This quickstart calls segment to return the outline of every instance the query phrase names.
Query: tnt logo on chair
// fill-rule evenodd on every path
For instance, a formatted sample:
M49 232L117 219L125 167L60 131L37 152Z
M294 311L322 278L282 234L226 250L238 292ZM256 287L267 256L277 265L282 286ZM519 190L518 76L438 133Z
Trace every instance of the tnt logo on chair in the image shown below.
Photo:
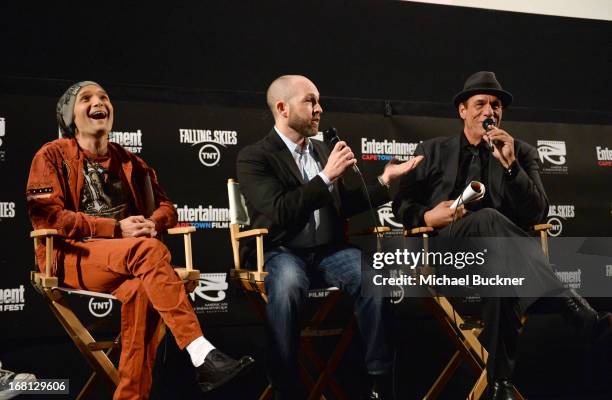
M226 291L228 288L227 277L227 273L201 273L198 287L193 291L195 292L189 294L194 304L194 309L196 313L223 313L228 312L228 302L224 301L226 298ZM200 305L201 300L205 301L204 305Z
M88 307L91 314L96 317L101 318L105 317L110 314L113 308L113 301L110 299L101 299L91 298L88 303Z
M568 174L568 168L566 165L566 157L567 153L566 148L566 143L563 141L537 140L537 147L542 165L542 173L547 174Z
M195 207L191 207L187 205L181 206L175 205L178 215L178 227L192 226L198 229L224 229L229 227L229 222L230 220L228 208L216 208L210 205L208 206L199 205Z
M238 131L228 130L194 129L179 129L179 139L180 143L190 144L194 147L200 145L198 152L198 160L206 167L212 167L218 165L221 159L222 150L228 146L238 144Z
M23 285L21 285L17 288L0 289L0 311L4 312L17 311L23 311L25 304L25 300L24 295L25 289Z

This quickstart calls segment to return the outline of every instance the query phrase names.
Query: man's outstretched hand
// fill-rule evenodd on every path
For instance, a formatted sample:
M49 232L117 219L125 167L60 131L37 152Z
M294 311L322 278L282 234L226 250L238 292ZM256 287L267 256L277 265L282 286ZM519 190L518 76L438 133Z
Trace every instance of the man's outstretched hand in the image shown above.
M424 158L421 154L420 156L415 157L410 160L405 162L401 162L394 158L389 161L384 167L384 171L381 177L384 183L387 185L391 184L393 181L402 176L413 170Z

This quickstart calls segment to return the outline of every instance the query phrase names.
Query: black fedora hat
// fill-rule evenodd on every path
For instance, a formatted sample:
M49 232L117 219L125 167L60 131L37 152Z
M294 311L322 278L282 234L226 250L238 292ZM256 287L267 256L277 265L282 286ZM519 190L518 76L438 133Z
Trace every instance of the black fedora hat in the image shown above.
M504 108L508 107L512 102L513 98L512 94L507 91L503 90L494 73L489 71L479 71L470 76L465 82L463 90L454 96L453 101L455 107L470 97L477 94L491 94L497 96L501 101Z

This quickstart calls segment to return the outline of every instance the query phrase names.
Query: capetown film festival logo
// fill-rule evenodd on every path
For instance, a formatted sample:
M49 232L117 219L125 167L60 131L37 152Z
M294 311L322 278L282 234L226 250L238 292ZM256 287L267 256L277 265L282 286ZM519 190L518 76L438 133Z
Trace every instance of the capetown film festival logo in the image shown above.
M127 131L123 132L119 131L113 131L109 133L109 141L116 143L120 145L125 149L135 154L141 154L143 146L142 141L142 133L140 129L134 131Z
M403 225L395 220L394 217L395 217L391 207L392 202L388 202L379 207L377 211L379 221L382 226L388 226L394 229L402 229Z
M226 300L226 292L229 287L226 273L201 273L198 285L193 292L189 294L189 295L194 303L194 311L197 313L223 313L228 312L228 303ZM204 305L199 304L196 300L204 300Z
M563 228L563 223L570 219L575 218L575 205L550 205L549 208L548 219L547 223L552 225L548 232L549 235L555 237L561 235Z
M407 161L414 158L414 153L419 143L414 143L398 142L394 140L387 140L387 139L380 141L375 139L361 138L361 146L362 160L367 161L388 161L395 158L401 161Z
M608 147L604 147L598 146L596 148L597 165L601 167L612 167L612 149L611 151Z
M566 148L566 143L563 141L537 140L537 148L541 163L542 163L542 172L546 174L568 174L568 168L566 165L566 157L567 153Z
M210 205L206 206L200 205L193 207L186 205L181 206L174 204L178 214L178 227L192 226L198 229L224 229L229 227L230 216L229 215L229 208L217 208Z
M193 148L199 146L198 155L199 161L206 167L212 167L218 165L221 159L222 149L226 148L231 145L237 145L238 141L238 131L201 129L179 129L179 137L180 143L190 144Z

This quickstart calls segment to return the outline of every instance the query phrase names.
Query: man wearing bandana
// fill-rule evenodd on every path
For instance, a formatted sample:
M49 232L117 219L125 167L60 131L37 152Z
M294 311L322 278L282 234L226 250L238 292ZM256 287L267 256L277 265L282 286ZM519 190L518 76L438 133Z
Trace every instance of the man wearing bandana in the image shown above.
M186 349L196 370L198 383L203 391L209 391L228 381L252 365L254 359L247 357L235 360L216 349L203 335L197 318L188 299L182 282L171 267L169 250L157 239L158 234L174 226L177 220L175 208L159 185L154 171L143 160L109 140L114 114L108 94L98 83L84 80L69 87L57 104L57 117L62 138L46 144L34 155L27 185L27 208L34 229L56 229L63 240L58 241L53 265L45 267L44 246L37 247L38 266L55 269L62 286L114 294L122 304L121 317L122 349L119 366L120 380L113 399L140 399L149 397L156 346L155 334L160 326L160 318L169 328L181 349ZM152 190L146 190L148 180ZM152 191L152 199L145 196Z

